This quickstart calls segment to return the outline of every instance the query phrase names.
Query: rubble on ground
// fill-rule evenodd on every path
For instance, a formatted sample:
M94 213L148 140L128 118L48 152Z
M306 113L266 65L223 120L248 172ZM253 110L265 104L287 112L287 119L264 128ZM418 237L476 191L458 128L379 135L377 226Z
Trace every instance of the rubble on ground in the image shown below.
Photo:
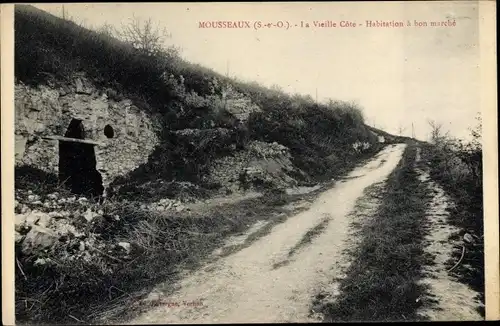
M164 198L165 199L162 199L157 202L147 205L141 206L141 208L145 209L149 207L150 209L158 211L162 211L173 210L179 212L181 212L187 209L189 209L180 201L181 200Z
M34 266L41 266L53 264L63 264L68 261L81 260L88 263L102 259L103 254L121 259L126 259L132 249L130 244L120 243L114 244L101 238L100 234L92 232L92 228L97 221L105 217L104 211L99 204L85 197L55 192L44 195L36 194L31 190L16 189L15 214L15 242L20 253L32 260ZM119 215L115 214L106 220L111 222L120 220ZM107 268L106 264L102 264L102 268Z

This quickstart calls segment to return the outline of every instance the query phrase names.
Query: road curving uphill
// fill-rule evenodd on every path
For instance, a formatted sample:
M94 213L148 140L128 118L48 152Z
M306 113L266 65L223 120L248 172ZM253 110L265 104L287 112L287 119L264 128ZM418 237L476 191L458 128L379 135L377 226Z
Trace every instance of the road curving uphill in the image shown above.
M132 324L160 323L291 322L311 322L319 320L310 315L312 298L337 274L335 262L339 260L342 252L348 244L349 213L353 210L356 201L363 193L366 188L376 183L384 181L397 165L401 158L406 144L389 145L366 164L355 169L345 179L320 195L308 210L289 218L284 222L275 226L269 234L257 240L250 246L217 261L184 278L179 285L179 289L171 295L162 296L160 290L154 290L159 299L159 305L128 322Z

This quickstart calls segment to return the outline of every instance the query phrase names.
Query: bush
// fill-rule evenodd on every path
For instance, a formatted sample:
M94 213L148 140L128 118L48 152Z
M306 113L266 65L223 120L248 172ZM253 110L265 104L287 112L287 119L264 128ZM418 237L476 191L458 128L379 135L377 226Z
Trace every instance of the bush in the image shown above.
M481 137L480 133L481 129L481 119L477 117L478 125L471 132L472 138L469 142L447 136L437 135L440 137L435 137L433 146L428 146L427 150L429 151L431 166L431 176L439 182L451 195L460 208L468 212L468 221L463 221L463 226L470 228L479 236L483 236L483 195L482 172L482 154Z

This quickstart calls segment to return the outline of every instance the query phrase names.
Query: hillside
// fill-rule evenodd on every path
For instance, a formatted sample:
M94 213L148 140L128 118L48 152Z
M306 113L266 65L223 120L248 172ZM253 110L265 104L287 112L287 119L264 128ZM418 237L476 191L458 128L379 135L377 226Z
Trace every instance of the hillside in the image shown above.
M135 295L157 282L173 279L179 266L195 266L227 237L245 231L255 222L265 220L271 225L281 222L284 214L294 211L285 205L304 198L290 193L311 192L304 197L316 195L315 190L343 177L356 166L373 156L388 144L409 141L366 125L360 108L350 103L331 101L327 104L316 103L310 96L290 95L280 90L230 78L166 52L150 55L110 36L87 29L27 5L15 5L15 23L16 251L16 316L23 321L48 322L91 321L111 305L121 306L126 294Z
M220 158L247 151L248 145L268 147L273 143L285 146L290 153L290 162L287 173L298 181L308 183L330 179L334 173L360 154L351 149L354 142L367 142L376 149L377 139L363 122L362 117L356 108L344 103L335 103L329 106L316 103L309 97L297 95L292 97L280 91L267 89L254 83L246 83L225 77L199 65L189 63L178 57L165 55L151 57L137 52L129 45L107 36L82 28L71 22L60 19L30 6L16 6L16 64L15 71L17 84L21 83L33 88L48 84L51 89L62 88L71 84L75 75L82 76L91 82L96 92L105 93L109 99L130 99L139 110L155 117L150 120L157 126L155 132L159 140L144 164L114 180L114 185L125 184L139 184L160 178L165 181L176 180L200 183L204 178L209 188L220 187L220 181L204 177L211 168L212 163ZM273 152L271 148L261 149Z

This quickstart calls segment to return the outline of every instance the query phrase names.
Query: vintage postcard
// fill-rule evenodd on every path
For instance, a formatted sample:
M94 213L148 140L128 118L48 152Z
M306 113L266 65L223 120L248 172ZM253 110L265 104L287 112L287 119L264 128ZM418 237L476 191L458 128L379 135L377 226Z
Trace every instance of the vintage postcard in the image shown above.
M348 2L190 3L41 3L1 5L2 91L2 279L4 324L89 324L270 323L370 321L470 321L499 319L499 244L495 5L493 1Z

